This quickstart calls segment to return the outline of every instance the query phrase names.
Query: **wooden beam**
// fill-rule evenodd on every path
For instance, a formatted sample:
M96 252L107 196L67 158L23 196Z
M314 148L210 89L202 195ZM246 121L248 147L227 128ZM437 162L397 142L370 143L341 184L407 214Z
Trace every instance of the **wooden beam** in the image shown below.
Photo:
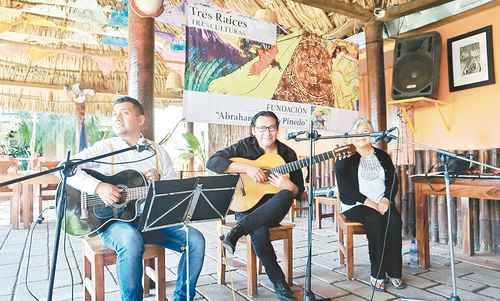
M386 8L385 16L381 18L377 18L377 20L386 22L404 16L420 11L424 10L444 4L454 0L416 0L414 1L410 1L400 5L397 5Z
M17 81L5 80L0 79L0 86L25 87L30 88L51 90L60 91L64 88L62 85L47 84L34 82L21 82ZM154 96L155 101L164 101L164 100L168 101L172 99L182 99L182 90L180 93L166 92L162 93L156 93ZM109 95L124 95L127 93L124 91L119 91L108 89L102 89L90 87L94 90L96 94Z
M340 26L335 28L332 32L325 35L323 37L327 39L342 39L346 36L350 36L355 32L356 20L352 19L349 19L348 21Z
M343 15L352 18L367 22L371 19L373 15L371 11L357 4L351 3L346 3L342 1L336 0L292 0L292 1L303 4L309 6L318 8L328 12L332 11Z

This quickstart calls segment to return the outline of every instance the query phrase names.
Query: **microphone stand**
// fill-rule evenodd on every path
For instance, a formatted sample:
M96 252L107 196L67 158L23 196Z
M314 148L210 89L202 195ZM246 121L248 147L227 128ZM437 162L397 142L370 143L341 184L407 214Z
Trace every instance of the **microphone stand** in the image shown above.
M448 245L450 257L450 262L452 282L452 291L451 295L448 300L453 301L461 301L457 293L456 285L455 262L454 250L451 226L451 193L450 191L451 179L448 168L449 159L453 158L469 162L481 166L486 167L491 169L500 170L500 168L495 166L484 163L460 156L451 152L442 149L436 148L431 147L423 144L413 143L409 143L416 146L420 146L432 151L438 153L438 159L442 162L444 169L443 173L445 186L446 196L447 215L448 229Z
M0 183L0 187L9 185L24 181L44 175L60 171L63 176L61 189L58 193L58 198L56 202L57 216L54 243L54 247L52 255L47 298L48 301L52 301L53 290L57 261L58 251L63 217L64 217L66 207L65 186L66 188L67 178L74 175L74 170L77 166L121 153L133 150L141 151L147 149L147 145L138 144L133 146L105 154L82 160L70 160L70 151L68 151L66 159L60 166L44 171L21 177Z

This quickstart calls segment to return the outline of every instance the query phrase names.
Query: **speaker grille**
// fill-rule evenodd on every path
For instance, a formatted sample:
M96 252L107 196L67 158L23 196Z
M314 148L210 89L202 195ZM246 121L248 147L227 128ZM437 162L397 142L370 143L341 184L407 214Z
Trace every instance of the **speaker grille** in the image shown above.
M434 32L398 39L395 46L394 52L394 56L392 88L392 98L396 100L423 96L436 98L438 89L440 65L441 41L439 33Z
M414 53L403 57L394 67L395 77L396 81L392 84L396 89L403 93L409 93L422 90L427 87L432 80L433 73L431 68L428 67L433 65L433 60L427 55L423 53Z

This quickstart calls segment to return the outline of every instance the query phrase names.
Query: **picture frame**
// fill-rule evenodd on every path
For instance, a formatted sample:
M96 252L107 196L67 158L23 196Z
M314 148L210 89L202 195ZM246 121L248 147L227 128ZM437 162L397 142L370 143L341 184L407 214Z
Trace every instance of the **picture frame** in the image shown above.
M486 85L495 84L493 56L492 31L492 26L491 25L454 37L447 40L448 69L449 81L449 88L450 92L457 91Z

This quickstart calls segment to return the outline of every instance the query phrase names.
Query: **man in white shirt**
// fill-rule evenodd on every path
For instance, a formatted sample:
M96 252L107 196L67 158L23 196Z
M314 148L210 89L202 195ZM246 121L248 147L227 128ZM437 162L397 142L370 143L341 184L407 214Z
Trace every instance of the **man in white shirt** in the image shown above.
M183 253L178 266L176 287L173 301L187 300L186 291L186 254L185 249L186 243L184 230L179 226L143 233L137 230L137 224L119 221L114 221L98 233L105 246L117 252L117 272L122 300L142 300L143 290L141 281L143 272L142 261L144 250L144 243L154 244ZM156 155L151 157L151 152L143 152L131 151L122 153L100 160L111 164L95 163L84 164L76 170L76 174L68 179L68 184L77 189L92 194L97 194L108 205L119 202L122 190L117 186L97 180L80 168L95 170L105 175L112 175L124 170L133 169L143 173L149 181L177 178L172 166L172 161L163 147L148 141L156 149ZM113 130L117 137L102 140L76 155L76 159L84 159L122 149L136 144L144 139L141 133L145 120L143 107L136 99L125 96L117 99L113 102L112 123ZM189 300L193 300L197 281L203 265L205 246L204 236L196 228L189 227L189 279L190 285ZM118 163L133 161L135 163L125 164Z

